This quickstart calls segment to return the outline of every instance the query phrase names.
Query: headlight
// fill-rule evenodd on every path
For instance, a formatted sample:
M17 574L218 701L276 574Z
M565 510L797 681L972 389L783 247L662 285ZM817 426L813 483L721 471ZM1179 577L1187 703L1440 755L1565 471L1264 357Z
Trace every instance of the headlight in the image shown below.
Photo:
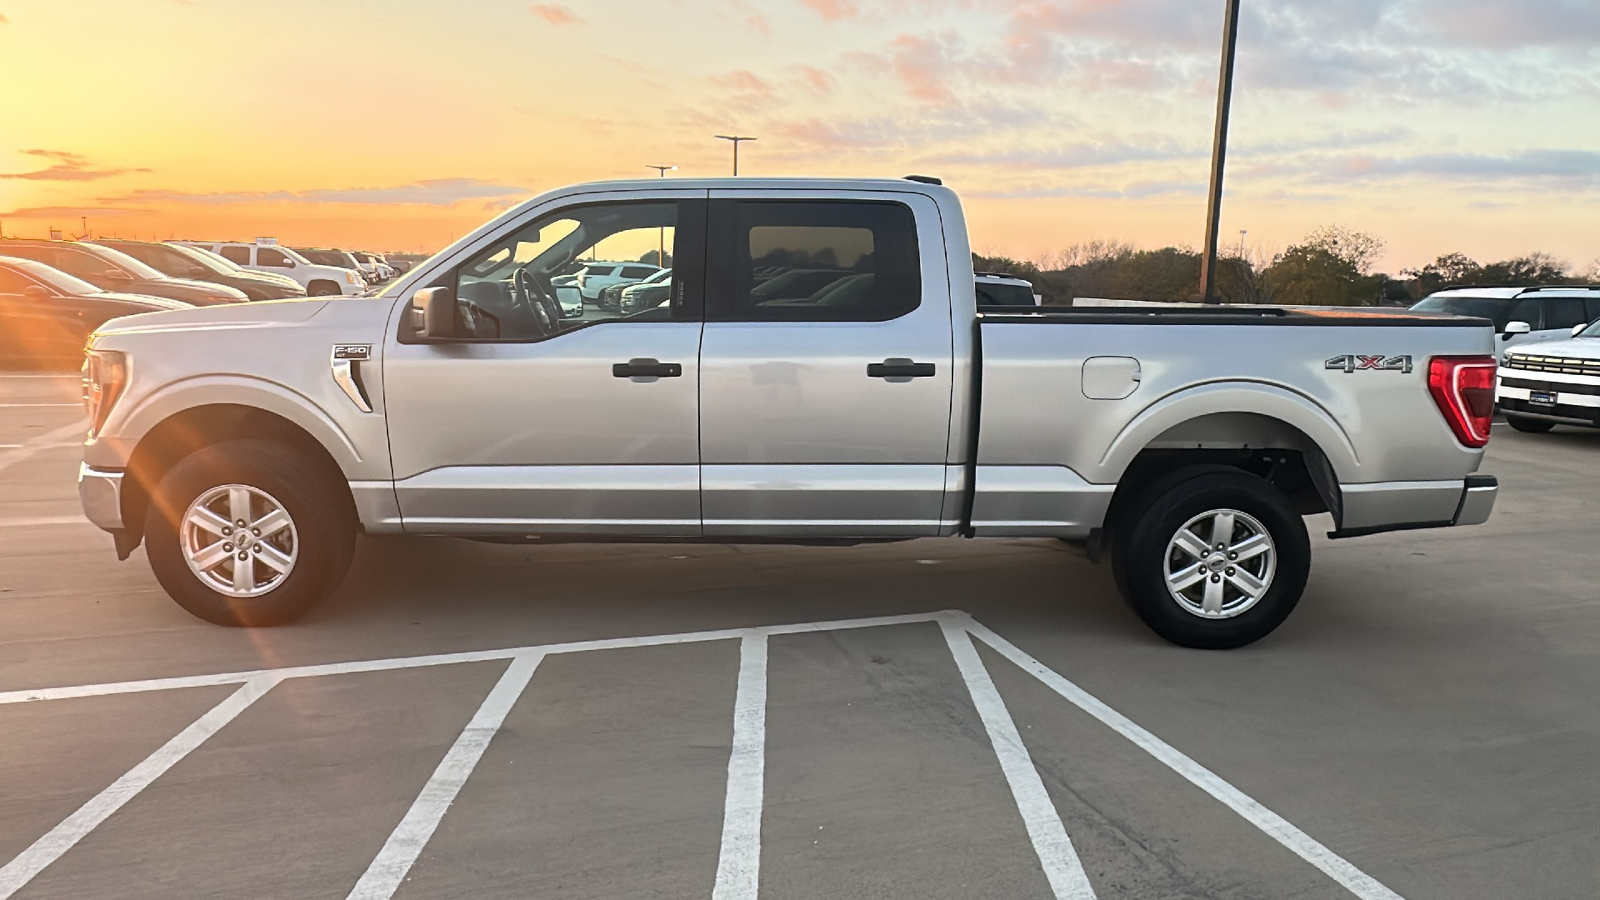
M359 285L364 284L362 280L356 273L347 270L345 274L345 278L347 282L353 285Z
M86 352L86 356L82 371L82 390L85 409L90 422L89 433L91 437L97 433L126 386L128 379L127 357L123 352L91 349Z

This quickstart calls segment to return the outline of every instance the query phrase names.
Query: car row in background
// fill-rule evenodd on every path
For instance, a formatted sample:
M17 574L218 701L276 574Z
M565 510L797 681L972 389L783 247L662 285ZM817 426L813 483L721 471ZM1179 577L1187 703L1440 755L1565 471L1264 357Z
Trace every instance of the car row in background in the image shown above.
M161 297L199 306L245 302L250 298L243 291L226 285L184 277L173 277L113 247L89 242L54 240L0 239L0 256L30 259L56 269L105 291Z
M241 268L284 275L302 286L309 296L353 296L365 292L368 286L359 269L314 263L293 249L268 240L259 240L255 243L180 241L174 243L207 250L222 256Z
M193 304L157 296L109 291L34 259L0 254L0 368L75 368L83 362L83 349L89 335L109 319L146 312L192 308Z
M1516 430L1534 433L1548 432L1557 424L1600 428L1600 317L1592 323L1573 327L1567 339L1526 344L1504 354L1497 378L1496 401L1507 422Z
M224 258L208 251L176 244L100 238L93 243L124 253L169 276L213 283L240 290L250 301L305 298L307 290L293 280L281 275L245 270Z

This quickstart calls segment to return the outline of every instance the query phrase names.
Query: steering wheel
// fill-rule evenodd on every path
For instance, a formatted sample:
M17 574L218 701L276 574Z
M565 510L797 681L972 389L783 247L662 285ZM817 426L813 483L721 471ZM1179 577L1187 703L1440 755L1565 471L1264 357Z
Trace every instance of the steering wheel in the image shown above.
M526 267L516 269L513 279L514 302L527 313L541 338L555 334L560 328L561 313L559 305L554 299L552 286L542 280Z

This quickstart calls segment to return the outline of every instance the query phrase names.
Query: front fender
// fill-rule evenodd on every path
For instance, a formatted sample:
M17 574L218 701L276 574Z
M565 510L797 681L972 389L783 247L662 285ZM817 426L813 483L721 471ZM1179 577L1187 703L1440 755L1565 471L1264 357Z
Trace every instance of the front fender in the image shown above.
M311 398L276 382L249 376L215 374L175 380L141 396L125 398L115 409L98 436L86 444L85 461L92 467L116 469L125 467L139 441L160 423L185 410L212 405L250 406L277 415L306 431L325 448L348 478L373 477L365 471L381 461L364 459L355 440Z
M1280 421L1304 433L1326 456L1340 482L1361 482L1362 463L1355 446L1347 432L1323 406L1308 396L1266 382L1228 381L1198 385L1161 397L1130 420L1109 445L1092 480L1099 483L1116 483L1143 449L1171 428L1203 416L1226 413L1251 413Z

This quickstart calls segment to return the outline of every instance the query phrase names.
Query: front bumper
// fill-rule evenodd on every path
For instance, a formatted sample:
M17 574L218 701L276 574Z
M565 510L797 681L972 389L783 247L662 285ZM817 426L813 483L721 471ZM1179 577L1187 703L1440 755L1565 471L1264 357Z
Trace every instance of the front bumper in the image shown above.
M124 527L122 512L122 489L124 473L94 469L85 463L80 465L78 488L81 505L86 518L96 526L109 532L122 531Z

